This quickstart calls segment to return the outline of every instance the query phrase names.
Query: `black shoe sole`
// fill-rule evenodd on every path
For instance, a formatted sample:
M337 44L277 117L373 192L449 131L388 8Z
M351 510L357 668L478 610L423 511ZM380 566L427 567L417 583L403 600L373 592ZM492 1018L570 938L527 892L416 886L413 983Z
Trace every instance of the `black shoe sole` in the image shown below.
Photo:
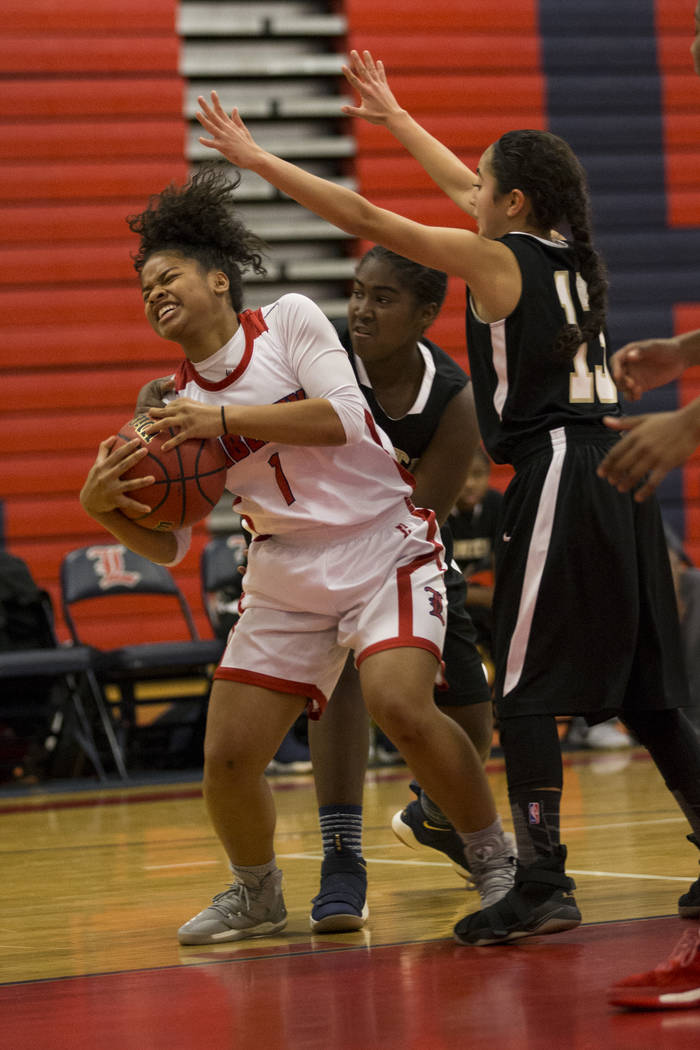
M553 934L576 928L580 925L582 920L580 914L573 913L571 909L567 909L559 914L551 914L545 917L538 923L526 928L510 930L503 938L485 934L477 939L464 939L460 936L455 927L454 938L459 944L473 947L503 944L528 937Z

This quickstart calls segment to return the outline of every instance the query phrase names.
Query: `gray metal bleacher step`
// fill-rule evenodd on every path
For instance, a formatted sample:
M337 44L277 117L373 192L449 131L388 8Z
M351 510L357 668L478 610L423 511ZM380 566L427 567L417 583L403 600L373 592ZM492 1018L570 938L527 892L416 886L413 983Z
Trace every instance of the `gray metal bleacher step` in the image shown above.
M177 22L178 32L184 36L318 36L325 37L343 35L347 28L347 21L342 14L330 13L326 3L260 1L256 2L198 2L194 0L181 0L178 11Z
M301 159L315 157L330 157L345 158L354 156L357 151L353 137L328 134L318 134L318 130L298 122L291 122L287 124L249 124L249 129L256 141L263 147L286 159ZM214 159L212 150L199 142L201 127L197 124L189 129L186 146L188 159L201 161Z
M190 38L183 45L180 61L180 71L183 76L222 76L235 77L247 76L258 77L261 72L261 54L247 42L226 41L222 42L209 40L198 42ZM340 76L346 57L340 54L316 52L313 47L313 41L306 39L301 41L267 41L264 56L264 70L268 76Z
M196 120L198 96L207 98L215 88L225 109L238 108L256 140L266 148L316 174L353 189L356 181L346 172L345 163L355 155L356 147L340 108L352 100L342 77L344 35L347 29L346 19L328 0L181 0L176 24L182 39L180 69L187 82L183 109L188 122L186 156L191 165L220 161L219 155L198 142L204 132ZM268 245L265 260L269 274L263 279L246 274L246 305L260 305L292 289L307 294L334 317L345 314L345 293L355 264L348 254L349 236L303 209L254 174L242 171L234 194L243 219Z
M324 80L296 81L292 79L262 81L238 80L221 84L199 79L189 81L185 95L185 115L192 121L198 109L198 96L202 96L208 101L212 88L216 89L223 106L229 112L236 106L245 121L285 118L342 118L341 106L353 103L350 96L332 92Z

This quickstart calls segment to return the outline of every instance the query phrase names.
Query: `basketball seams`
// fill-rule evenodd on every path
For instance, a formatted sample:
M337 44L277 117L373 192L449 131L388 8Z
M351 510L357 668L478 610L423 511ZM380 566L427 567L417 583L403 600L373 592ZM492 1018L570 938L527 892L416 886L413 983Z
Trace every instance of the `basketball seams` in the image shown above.
M138 465L125 473L124 477L137 477L154 476L154 482L134 491L134 497L150 505L152 510L147 514L128 517L145 527L161 531L168 531L196 523L206 516L216 504L222 495L229 463L224 451L217 439L190 439L164 455L159 446L177 432L171 427L147 441L132 420L121 428L117 435L120 441L127 442L137 436L147 448L147 455Z

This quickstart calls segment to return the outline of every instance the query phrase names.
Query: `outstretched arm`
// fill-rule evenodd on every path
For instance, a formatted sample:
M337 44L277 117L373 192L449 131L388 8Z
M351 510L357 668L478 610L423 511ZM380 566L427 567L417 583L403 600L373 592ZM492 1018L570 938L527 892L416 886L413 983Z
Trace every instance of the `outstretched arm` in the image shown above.
M350 65L342 68L348 83L360 94L360 106L343 106L343 112L349 116L362 118L375 125L383 125L418 162L445 194L470 215L474 215L473 189L478 177L449 149L425 130L398 102L389 86L382 60L375 60L369 51L363 51L362 56L353 50L350 57Z
M642 485L634 494L635 501L642 501L650 495L670 470L681 465L693 452L700 442L700 397L677 411L625 417L606 417L604 421L612 429L623 432L623 436L598 467L599 476L605 478L621 492L629 491L642 481Z
M269 153L254 141L235 108L229 116L224 110L216 93L212 92L211 106L200 96L197 119L211 137L198 140L206 147L217 150L237 167L251 170L316 214L352 235L378 244L430 267L443 270L466 281L480 304L484 304L494 317L502 317L510 313L520 296L521 286L520 272L514 255L503 243L483 238L468 230L426 226L374 205L357 193L311 174Z

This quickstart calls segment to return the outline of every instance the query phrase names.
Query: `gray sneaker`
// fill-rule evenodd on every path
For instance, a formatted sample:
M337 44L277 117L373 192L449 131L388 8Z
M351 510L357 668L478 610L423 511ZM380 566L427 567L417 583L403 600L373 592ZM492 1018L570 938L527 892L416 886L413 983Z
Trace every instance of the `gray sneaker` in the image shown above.
M183 945L212 944L274 934L283 929L288 921L282 893L282 873L279 868L271 872L257 885L248 885L237 879L230 887L213 898L211 905L186 922L178 931L178 941Z
M493 841L476 848L467 846L466 855L474 887L479 893L482 909L490 906L503 898L514 885L516 866L516 849L513 837L509 833L493 837Z

